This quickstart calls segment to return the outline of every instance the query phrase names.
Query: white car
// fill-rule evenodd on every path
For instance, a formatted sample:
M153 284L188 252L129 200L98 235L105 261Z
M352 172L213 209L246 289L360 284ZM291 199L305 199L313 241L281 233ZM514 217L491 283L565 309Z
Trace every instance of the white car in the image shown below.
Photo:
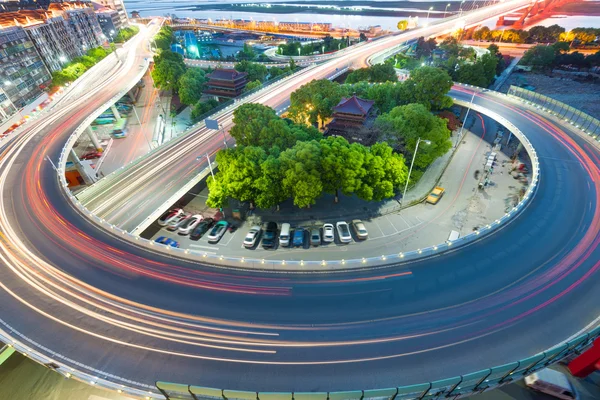
M177 209L170 210L164 213L157 221L157 223L161 226L165 226L169 224L174 218L184 213L183 209L179 208L175 208Z
M170 231L176 231L187 219L191 217L191 214L186 213L184 214L180 214L174 218L166 225L166 229Z
M352 240L352 238L348 224L344 221L341 221L336 223L336 227L340 241L340 242L345 243L350 243Z
M256 225L257 226L252 226L245 237L243 243L245 248L252 248L256 244L259 237L260 236L261 228L260 226Z
M363 240L368 238L368 232L363 222L364 221L358 220L360 219L356 219L352 221L352 225L358 238Z
M185 220L178 228L178 234L182 235L186 235L190 234L197 225L203 220L203 216L199 214L196 214Z
M334 225L329 223L327 223L323 225L323 234L322 241L325 243L329 243L334 242L335 238L334 229Z

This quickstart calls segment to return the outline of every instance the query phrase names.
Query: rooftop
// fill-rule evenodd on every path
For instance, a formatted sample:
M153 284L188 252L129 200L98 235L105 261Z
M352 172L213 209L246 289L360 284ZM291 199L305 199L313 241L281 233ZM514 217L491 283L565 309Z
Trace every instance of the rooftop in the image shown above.
M342 98L340 102L334 109L334 113L342 113L358 115L362 115L366 116L368 114L374 103L374 101L361 99L354 95L349 98Z
M232 81L238 79L247 77L247 72L239 72L234 69L216 69L206 76L210 79L223 80L230 80Z

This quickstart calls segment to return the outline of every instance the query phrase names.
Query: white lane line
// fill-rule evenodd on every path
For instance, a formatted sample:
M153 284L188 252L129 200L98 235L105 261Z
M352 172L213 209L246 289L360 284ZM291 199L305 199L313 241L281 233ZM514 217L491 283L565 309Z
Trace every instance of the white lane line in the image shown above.
M379 230L383 238L384 237L386 236L383 232L377 221L378 220L375 220L373 221Z

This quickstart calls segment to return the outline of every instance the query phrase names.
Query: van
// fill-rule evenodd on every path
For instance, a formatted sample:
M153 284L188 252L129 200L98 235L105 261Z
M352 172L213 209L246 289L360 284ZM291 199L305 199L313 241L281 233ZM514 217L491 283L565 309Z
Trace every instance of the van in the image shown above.
M452 230L449 235L448 240L450 242L452 242L460 238L460 233L458 231Z
M544 393L559 399L568 400L574 400L578 399L577 393L565 374L552 369L547 368L525 377L525 384L529 387L536 391Z
M289 223L282 223L281 228L279 236L279 242L280 246L284 247L288 247L290 243L290 233L291 227Z

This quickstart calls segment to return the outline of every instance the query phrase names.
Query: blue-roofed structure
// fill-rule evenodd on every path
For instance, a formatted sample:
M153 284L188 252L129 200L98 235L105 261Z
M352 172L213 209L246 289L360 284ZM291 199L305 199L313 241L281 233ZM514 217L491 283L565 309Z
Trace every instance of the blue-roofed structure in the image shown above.
M182 55L183 57L184 55L184 50L182 46L178 43L176 43L171 45L171 51Z
M185 54L187 58L199 58L199 54L198 41L196 37L194 32L186 31L184 35L184 42Z

